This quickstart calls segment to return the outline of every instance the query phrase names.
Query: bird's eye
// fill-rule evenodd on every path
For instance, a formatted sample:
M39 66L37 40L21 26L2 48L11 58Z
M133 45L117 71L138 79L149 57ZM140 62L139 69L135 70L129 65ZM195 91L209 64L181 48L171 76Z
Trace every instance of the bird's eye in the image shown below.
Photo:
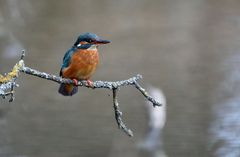
M89 42L90 43L93 41L90 39Z

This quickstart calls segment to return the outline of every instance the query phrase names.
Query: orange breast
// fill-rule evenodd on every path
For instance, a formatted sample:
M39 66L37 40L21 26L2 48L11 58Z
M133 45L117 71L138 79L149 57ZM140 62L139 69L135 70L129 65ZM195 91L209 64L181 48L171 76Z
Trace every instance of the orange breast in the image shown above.
M70 64L67 68L63 69L63 77L72 79L85 80L90 78L95 71L99 61L99 57L98 54L97 49L93 50L85 50L79 49L78 52L75 52L72 57Z

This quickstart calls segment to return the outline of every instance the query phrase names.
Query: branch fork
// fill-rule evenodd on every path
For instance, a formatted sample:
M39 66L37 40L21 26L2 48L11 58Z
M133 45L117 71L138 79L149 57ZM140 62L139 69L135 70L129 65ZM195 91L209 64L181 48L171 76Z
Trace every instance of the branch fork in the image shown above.
M16 82L20 72L23 73L44 79L50 80L58 83L75 84L73 80L64 78L51 74L50 74L36 70L26 66L25 66L24 62L25 52L23 49L20 61L13 67L12 71L7 74L3 75L0 75L0 96L2 96L2 98L7 98L5 97L10 96L9 102L12 102L14 99L14 87L18 87L18 84ZM95 89L96 88L104 88L112 90L113 96L113 106L115 114L115 118L119 129L123 130L127 135L131 137L133 136L133 132L129 129L126 126L122 120L122 113L120 110L119 104L117 98L117 93L119 88L123 86L127 86L131 85L135 87L145 98L153 104L153 107L160 106L161 106L161 104L148 94L144 88L140 86L140 85L137 81L143 78L139 74L131 78L124 80L112 82L106 81L94 81L91 87L91 88ZM80 86L89 88L87 81L81 80L83 81L78 81L77 86Z

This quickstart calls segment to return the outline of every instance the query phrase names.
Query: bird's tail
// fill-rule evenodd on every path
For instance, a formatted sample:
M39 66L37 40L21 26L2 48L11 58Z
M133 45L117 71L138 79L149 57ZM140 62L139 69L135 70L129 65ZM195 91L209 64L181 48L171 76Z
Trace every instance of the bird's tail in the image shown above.
M64 84L62 83L59 88L58 92L61 94L65 96L71 96L77 93L78 91L78 86L75 86L71 84Z

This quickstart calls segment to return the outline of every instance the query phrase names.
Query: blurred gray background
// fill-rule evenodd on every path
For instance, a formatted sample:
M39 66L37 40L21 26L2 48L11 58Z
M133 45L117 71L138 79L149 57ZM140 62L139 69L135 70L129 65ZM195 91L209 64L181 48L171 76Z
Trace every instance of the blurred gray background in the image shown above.
M148 115L143 96L136 89L129 87L121 88L119 95L120 106L124 114L124 121L134 132L134 137L130 138L117 128L112 107L111 91L103 89L92 90L80 87L78 94L72 97L64 97L57 92L59 84L22 74L18 81L20 87L16 89L16 98L13 103L0 99L0 157L7 157L141 157L156 156L183 157L208 157L212 156L221 157L240 157L240 107L239 103L240 89L240 54L240 0L120 0L90 0L86 1L70 0L43 0L39 1L29 0L0 0L0 73L8 72L20 57L22 48L26 50L25 64L30 67L53 74L58 74L64 53L71 47L78 35L84 32L93 32L113 42L100 48L100 65L92 80L118 80L125 79L137 74L142 74L144 78L141 83L145 88L150 85L162 89L167 98L167 120L161 136L158 140L163 143L158 148L161 154L140 150L137 145L143 140L148 130Z

